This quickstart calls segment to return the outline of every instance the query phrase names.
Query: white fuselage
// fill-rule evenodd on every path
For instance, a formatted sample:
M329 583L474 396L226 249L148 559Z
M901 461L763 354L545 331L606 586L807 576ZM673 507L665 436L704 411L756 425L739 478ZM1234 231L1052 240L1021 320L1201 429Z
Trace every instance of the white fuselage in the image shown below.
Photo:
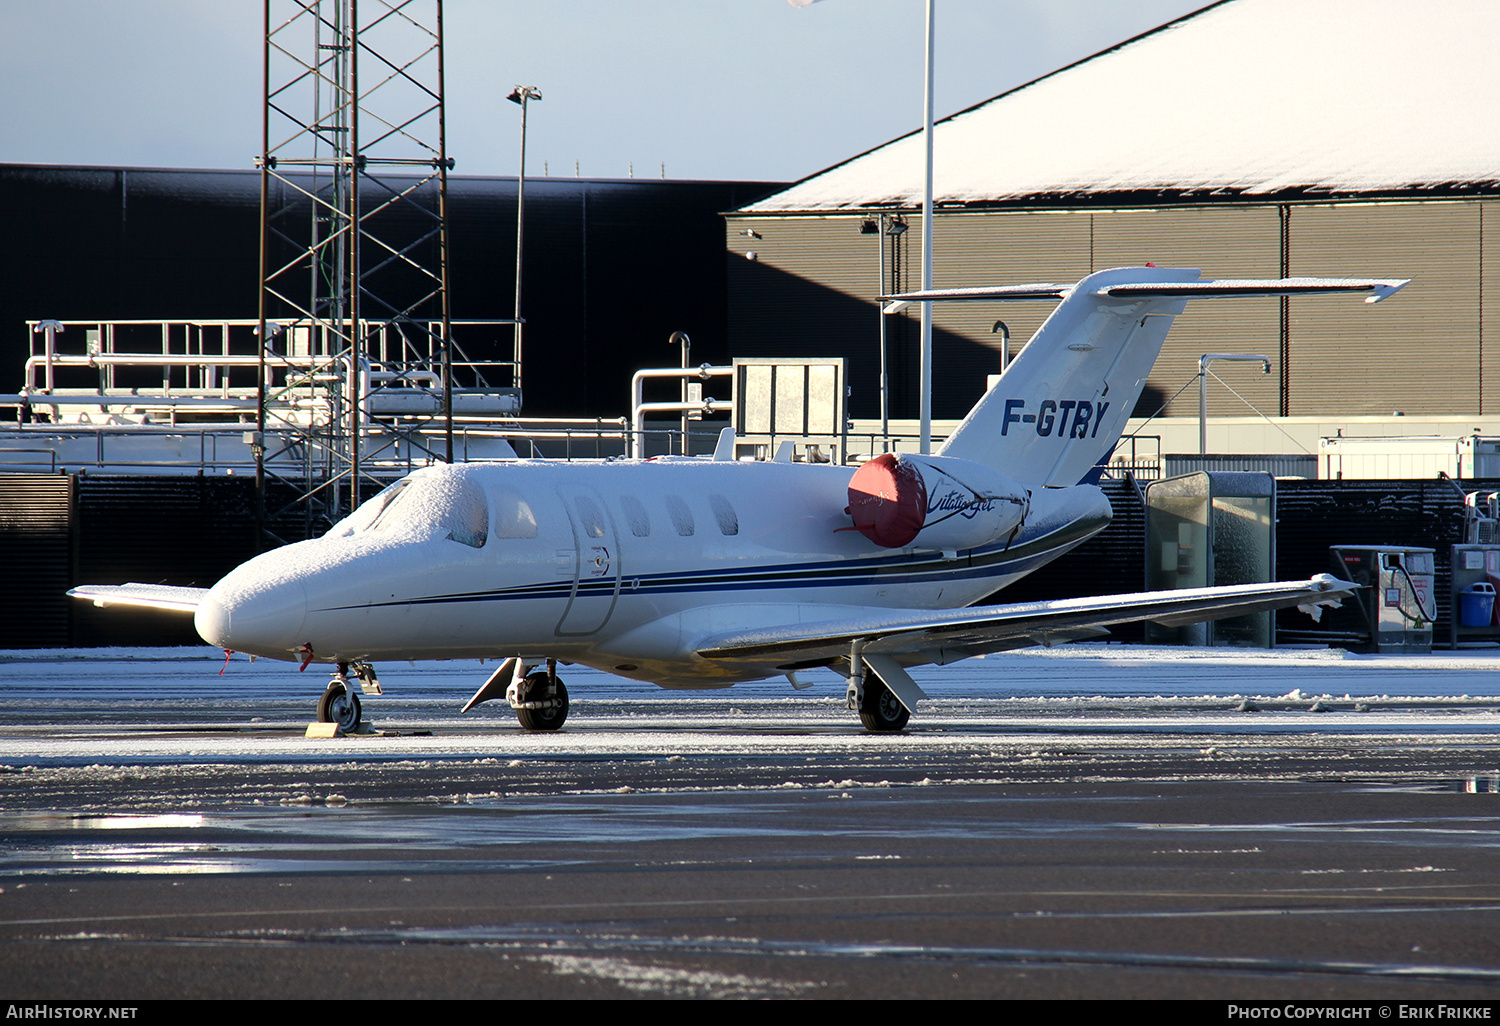
M533 687L526 671L545 658L579 663L670 687L717 687L820 665L848 673L850 703L879 730L898 729L921 691L902 669L1021 645L1094 636L1132 618L1174 623L1334 601L1350 589L1330 580L1004 604L946 614L977 603L1100 531L1110 521L1110 502L1091 482L1109 459L1175 318L1191 299L1352 293L1378 302L1406 285L1401 280L1299 278L1202 280L1198 269L1148 267L1100 270L1071 285L1048 283L909 293L896 301L1059 301L1047 320L934 455L882 453L860 467L678 458L584 462L507 461L426 468L392 485L318 539L291 545L250 560L210 589L141 584L81 586L70 593L95 602L194 611L200 636L223 648L283 659L354 664L390 659L505 658L481 694L502 685L524 722L553 730L566 715L566 695L553 672ZM343 702L347 675L341 667L319 713L359 722L358 702ZM884 686L869 693L862 686L868 669Z
M213 645L268 657L332 662L481 657L551 657L673 687L716 687L784 672L775 665L727 667L696 656L697 640L722 630L823 620L854 610L961 607L976 602L1096 533L1110 521L1109 501L1094 487L1038 490L1026 521L1012 537L971 550L884 549L851 527L848 490L853 468L812 464L667 458L645 461L562 462L522 461L434 467L417 472L375 498L324 536L263 554L230 573L212 589L197 613L198 632Z

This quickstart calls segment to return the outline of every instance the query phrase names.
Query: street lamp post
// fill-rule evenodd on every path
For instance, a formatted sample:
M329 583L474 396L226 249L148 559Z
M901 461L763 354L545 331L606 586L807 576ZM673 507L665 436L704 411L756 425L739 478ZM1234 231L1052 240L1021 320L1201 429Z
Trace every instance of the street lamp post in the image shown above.
M684 404L680 416L681 446L681 455L689 455L689 411L686 406L690 398L691 385L688 380L688 375L684 373L681 378L679 400ZM681 345L681 366L685 373L689 367L691 341L687 333L680 331L675 331L669 336L668 345ZM666 450L671 453L670 439Z
M922 217L923 224L922 289L925 293L932 289L934 184L933 179L933 99L935 16L935 0L926 0L926 53L924 113L925 172ZM931 451L932 386L932 301L923 301L921 313L920 390L920 452L925 455Z
M889 452L889 390L887 334L887 318L889 314L878 298L887 292L886 249L886 238L897 238L907 230L907 225L900 217L881 212L876 220L866 220L861 227L862 234L877 234L879 247L877 305L879 319L879 387L881 428L885 446Z
M522 284L524 221L524 186L525 180L527 116L529 100L542 100L542 95L536 87L517 85L505 99L520 105L522 112L520 146L520 168L518 182L517 236L516 243L514 327L515 351L515 374L513 384L517 389L521 388L522 333L523 329L522 306Z
M1004 320L996 320L992 327L992 333L1001 335L1000 350L1000 365L1001 375L1005 372L1008 367L1010 360L1009 348L1010 344L1010 329Z

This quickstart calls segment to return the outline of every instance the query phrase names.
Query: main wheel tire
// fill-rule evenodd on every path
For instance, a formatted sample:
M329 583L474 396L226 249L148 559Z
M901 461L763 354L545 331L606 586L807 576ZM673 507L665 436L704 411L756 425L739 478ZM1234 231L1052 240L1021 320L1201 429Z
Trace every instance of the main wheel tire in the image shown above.
M874 732L896 732L905 728L910 718L910 712L884 682L872 676L866 676L859 714L862 723L867 730Z
M318 704L318 721L335 723L343 733L351 733L359 728L362 716L361 704L358 695L343 686L333 684L321 697Z
M518 721L524 729L536 731L555 731L562 726L568 715L568 692L560 677L550 678L547 672L536 672L526 676L519 689L519 700L524 703L552 700L548 706L540 708L517 708ZM555 692L551 687L551 680L555 680Z

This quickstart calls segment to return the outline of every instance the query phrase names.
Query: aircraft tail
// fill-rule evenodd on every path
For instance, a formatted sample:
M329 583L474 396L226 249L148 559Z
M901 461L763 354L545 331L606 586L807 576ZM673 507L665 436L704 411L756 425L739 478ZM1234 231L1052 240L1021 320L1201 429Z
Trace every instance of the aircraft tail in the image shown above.
M1366 294L1366 302L1378 302L1407 284L1405 280L1334 279L1200 280L1199 270L1144 267L1099 271L1072 285L1049 284L936 290L885 297L896 302L963 300L967 301L1062 300L990 391L978 402L937 454L994 466L1030 487L1069 486L1094 478L1115 447L1132 412L1172 324L1188 299L1345 293Z

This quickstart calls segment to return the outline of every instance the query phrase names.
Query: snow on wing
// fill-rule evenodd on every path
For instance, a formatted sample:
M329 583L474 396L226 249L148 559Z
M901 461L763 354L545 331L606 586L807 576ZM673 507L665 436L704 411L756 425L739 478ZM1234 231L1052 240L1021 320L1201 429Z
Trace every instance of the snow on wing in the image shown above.
M97 606L121 605L162 609L184 612L194 612L208 592L207 588L186 587L132 583L121 585L101 585L83 586L67 591L68 596L90 600Z
M1170 627L1287 607L1337 605L1360 586L1324 574L1305 581L1154 592L973 607L951 611L872 611L866 616L723 633L705 639L696 647L698 656L716 660L775 658L791 664L847 655L851 642L863 640L865 653L897 656L906 666L929 661L939 649L958 657L1102 634L1102 627L1147 619Z

